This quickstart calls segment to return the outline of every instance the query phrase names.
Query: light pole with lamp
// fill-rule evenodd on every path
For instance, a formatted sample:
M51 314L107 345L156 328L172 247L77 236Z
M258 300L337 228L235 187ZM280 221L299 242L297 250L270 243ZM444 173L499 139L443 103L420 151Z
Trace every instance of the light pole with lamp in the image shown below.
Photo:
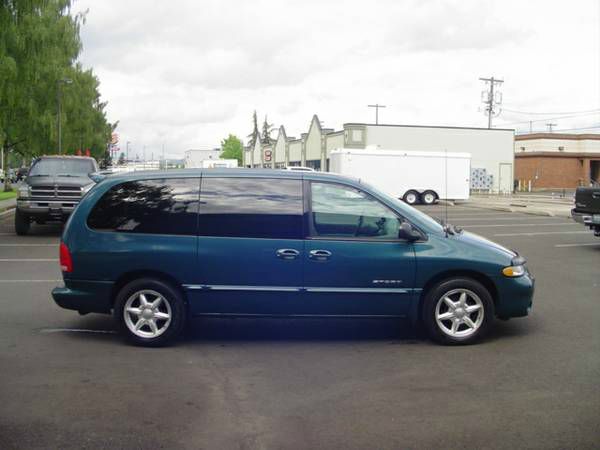
M68 78L65 78L57 80L57 116L58 138L58 153L62 155L62 151L61 118L61 84L70 84L74 81Z

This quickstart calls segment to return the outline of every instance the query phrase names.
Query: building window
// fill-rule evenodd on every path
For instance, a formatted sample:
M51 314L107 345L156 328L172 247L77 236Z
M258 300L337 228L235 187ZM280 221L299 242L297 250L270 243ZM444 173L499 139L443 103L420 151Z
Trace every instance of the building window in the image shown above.
M308 167L318 171L321 169L321 160L307 160L306 163L306 167Z

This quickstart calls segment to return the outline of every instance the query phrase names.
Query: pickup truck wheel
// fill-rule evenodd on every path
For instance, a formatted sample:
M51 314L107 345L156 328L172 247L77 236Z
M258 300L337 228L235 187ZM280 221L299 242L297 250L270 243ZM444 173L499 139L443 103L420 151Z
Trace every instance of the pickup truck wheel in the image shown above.
M115 301L114 316L120 330L128 341L136 345L151 347L157 347L166 345L178 338L185 326L186 310L184 301L180 293L170 285L160 280L146 278L133 281L124 286L119 292Z
M413 205L417 203L419 199L419 194L417 191L413 190L409 190L404 194L403 198L404 202L410 205Z
M469 278L455 278L440 282L432 287L425 295L423 309L423 322L430 338L439 343L446 345L462 345L475 343L485 335L493 322L494 312L494 306L492 298L489 292L481 283Z
M30 229L31 222L29 217L17 209L16 208L15 215L15 228L16 234L22 236L27 235Z
M421 198L421 202L426 205L430 205L434 204L438 197L436 193L430 190L426 190L428 191L423 192L420 197Z

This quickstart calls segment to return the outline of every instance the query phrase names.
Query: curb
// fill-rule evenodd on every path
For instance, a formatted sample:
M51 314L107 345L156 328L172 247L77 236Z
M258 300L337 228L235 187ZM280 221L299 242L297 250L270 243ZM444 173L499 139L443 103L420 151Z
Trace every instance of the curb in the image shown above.
M9 206L9 207L1 209L0 210L0 217L7 215L14 211L16 208L16 206Z

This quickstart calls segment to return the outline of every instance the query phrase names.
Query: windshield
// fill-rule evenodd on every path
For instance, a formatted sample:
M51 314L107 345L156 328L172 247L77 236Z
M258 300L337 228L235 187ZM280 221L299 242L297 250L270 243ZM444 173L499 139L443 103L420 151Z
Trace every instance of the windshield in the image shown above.
M420 222L425 224L436 230L443 231L443 226L437 221L428 215L413 207L383 192L372 185L361 180L360 183L374 193L386 199L395 205L402 212L406 211L407 212L406 216L415 218Z
M65 176L83 176L96 171L92 161L88 159L42 159L35 163L28 176L44 176L42 175L56 176L60 175Z

